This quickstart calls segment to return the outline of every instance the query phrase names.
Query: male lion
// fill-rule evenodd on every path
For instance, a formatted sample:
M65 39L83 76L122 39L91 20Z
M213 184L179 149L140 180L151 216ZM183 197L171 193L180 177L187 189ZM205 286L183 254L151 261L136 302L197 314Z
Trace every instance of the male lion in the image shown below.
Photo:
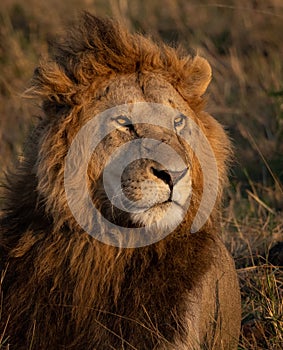
M219 237L219 211L230 151L229 141L222 127L210 116L203 111L203 96L211 78L211 69L206 60L153 41L140 35L131 35L114 21L85 14L81 24L54 48L50 58L41 64L35 71L31 92L42 99L43 116L28 141L24 157L16 171L8 176L5 210L1 220L1 242L2 294L1 333L8 349L23 350L82 349L86 350L131 349L237 349L240 321L240 296L234 264Z

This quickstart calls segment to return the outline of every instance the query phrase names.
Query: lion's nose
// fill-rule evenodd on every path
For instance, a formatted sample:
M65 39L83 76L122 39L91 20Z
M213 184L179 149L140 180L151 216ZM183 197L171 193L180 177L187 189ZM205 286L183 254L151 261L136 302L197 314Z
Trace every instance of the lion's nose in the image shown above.
M170 174L167 170L161 169L157 169L157 168L152 166L150 169L153 174L158 178L162 180L163 182L169 186L171 193L173 189L173 180Z
M150 170L156 177L164 181L169 187L172 192L172 190L174 185L180 180L184 177L188 170L186 167L185 169L178 171L173 171L171 170L169 171L162 168L159 168L155 166L151 166Z
M187 167L182 170L178 171L170 171L170 174L173 180L173 183L174 185L184 177L188 171Z

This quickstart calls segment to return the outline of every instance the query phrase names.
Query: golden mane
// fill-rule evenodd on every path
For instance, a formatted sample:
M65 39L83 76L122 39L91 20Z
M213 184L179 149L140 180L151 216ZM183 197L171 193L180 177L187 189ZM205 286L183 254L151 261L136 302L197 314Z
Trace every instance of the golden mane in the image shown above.
M51 60L42 63L35 73L32 90L36 94L48 100L62 104L72 106L81 103L86 89L93 84L93 80L100 78L107 79L118 74L126 74L151 72L161 74L178 91L194 110L200 110L203 106L202 96L211 80L211 70L207 61L198 56L187 55L181 48L175 49L162 43L157 44L149 38L138 34L131 34L119 23L111 19L100 19L85 12L81 24L71 31L61 42L54 45Z

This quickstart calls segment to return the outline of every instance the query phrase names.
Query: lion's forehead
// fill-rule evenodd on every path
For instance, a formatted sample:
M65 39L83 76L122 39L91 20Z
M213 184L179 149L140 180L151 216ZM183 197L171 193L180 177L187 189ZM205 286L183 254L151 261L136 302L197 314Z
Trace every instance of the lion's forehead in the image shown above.
M141 102L156 103L166 105L182 112L193 114L193 112L188 105L188 104L174 87L162 76L155 74L140 74L123 75L119 76L114 79L109 81L107 85L107 92L100 101L93 100L91 105L95 106L95 108L101 111L117 106L125 104L133 104ZM104 85L103 92L105 89Z

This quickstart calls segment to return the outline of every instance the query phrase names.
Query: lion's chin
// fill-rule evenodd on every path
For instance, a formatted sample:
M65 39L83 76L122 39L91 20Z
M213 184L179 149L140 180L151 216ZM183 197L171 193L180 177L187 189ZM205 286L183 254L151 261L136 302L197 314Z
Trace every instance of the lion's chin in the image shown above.
M145 227L149 229L155 229L162 230L166 229L167 231L174 230L182 221L185 215L184 210L180 205L174 202L166 202L159 205L153 207L142 212L134 213L131 214L131 221L137 225Z

